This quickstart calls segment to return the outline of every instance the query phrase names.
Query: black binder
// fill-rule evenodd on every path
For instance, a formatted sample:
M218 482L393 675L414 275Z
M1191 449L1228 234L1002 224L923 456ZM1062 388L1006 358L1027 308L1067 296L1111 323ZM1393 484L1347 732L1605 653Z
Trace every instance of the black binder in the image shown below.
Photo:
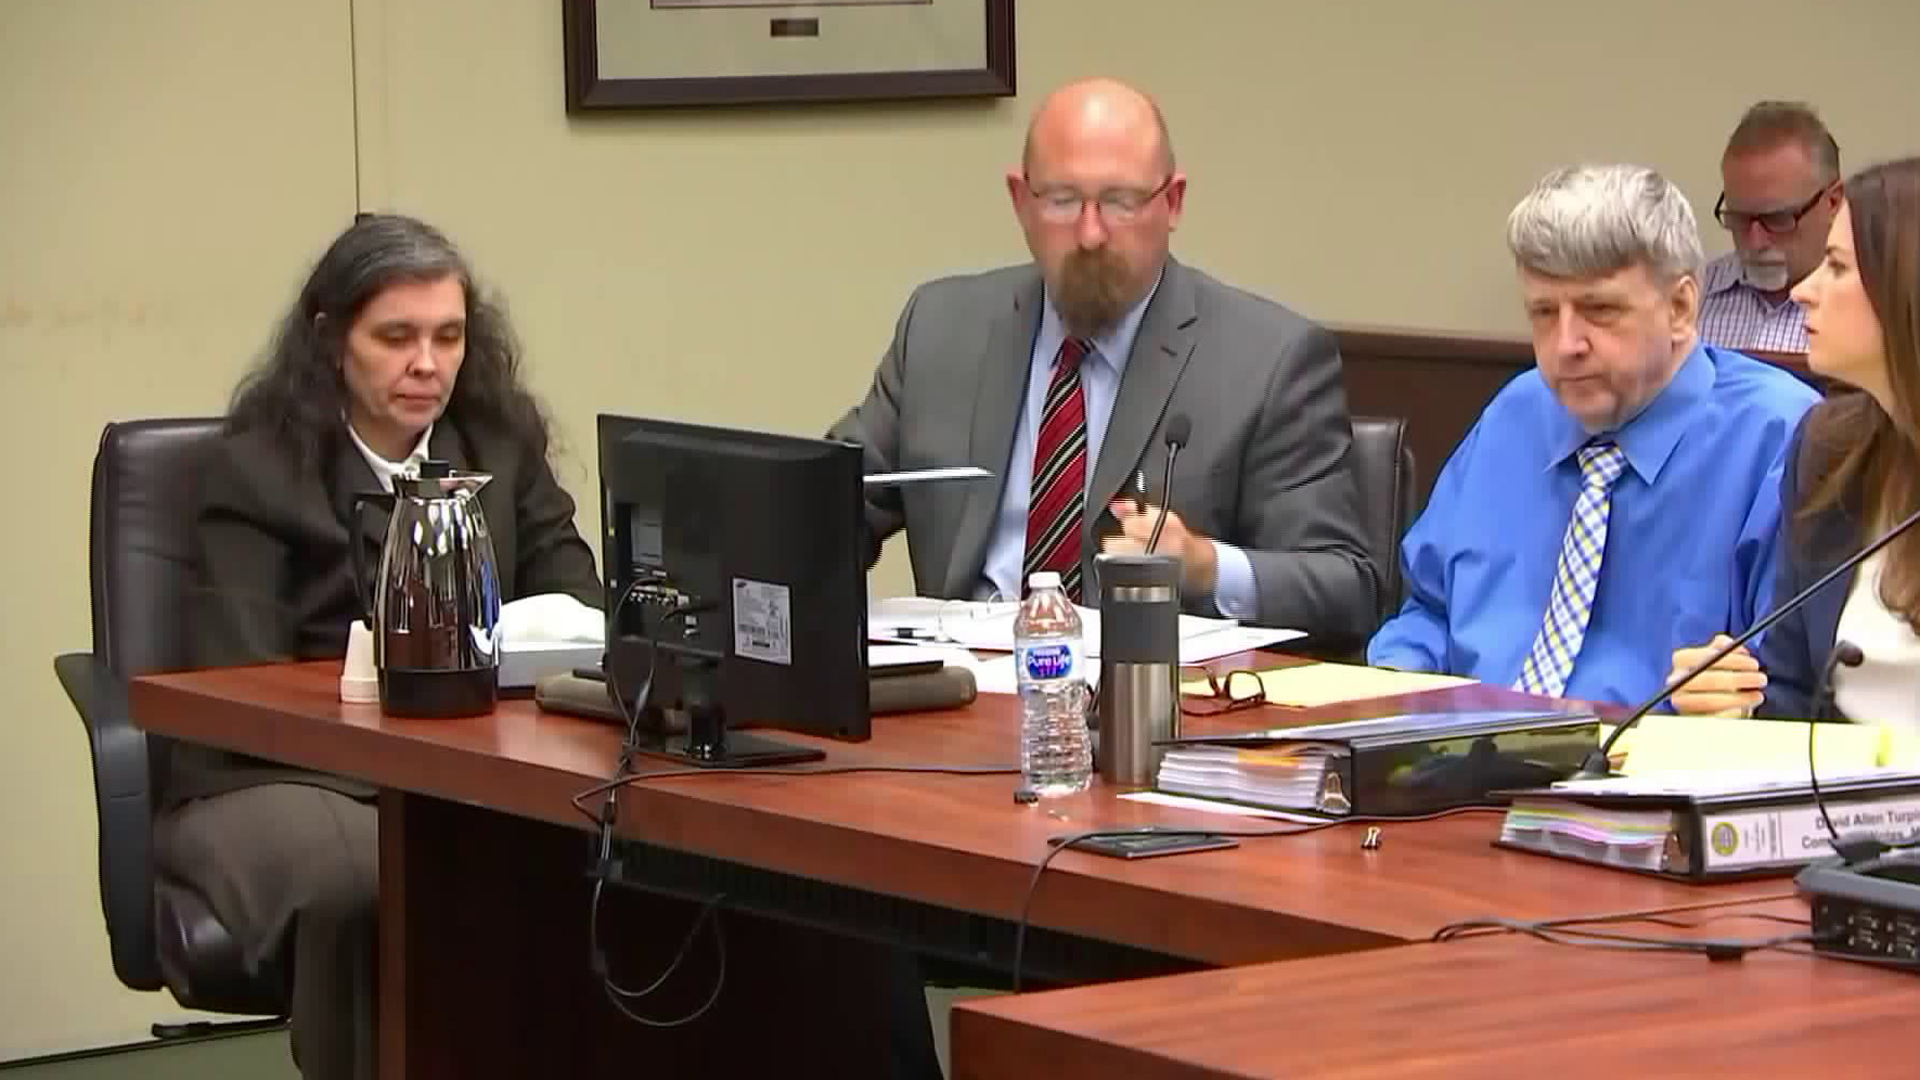
M1501 792L1515 804L1495 846L1692 882L1788 876L1813 862L1833 856L1831 843L1808 783L1758 785L1745 790L1702 793L1591 794L1547 788ZM1570 842L1556 847L1509 839L1509 828L1527 806L1558 803L1612 810L1671 813L1658 867L1635 866L1607 857L1593 846ZM1920 775L1841 778L1819 784L1834 826L1842 836L1867 832L1890 839L1909 837L1920 824Z
M1505 799L1496 793L1518 787L1533 787L1571 776L1600 741L1600 720L1591 713L1514 711L1461 711L1416 713L1232 735L1187 737L1163 742L1173 756L1183 747L1327 748L1325 772L1309 805L1211 793L1167 780L1164 761L1159 790L1273 809L1333 816L1414 816L1463 806L1504 804Z

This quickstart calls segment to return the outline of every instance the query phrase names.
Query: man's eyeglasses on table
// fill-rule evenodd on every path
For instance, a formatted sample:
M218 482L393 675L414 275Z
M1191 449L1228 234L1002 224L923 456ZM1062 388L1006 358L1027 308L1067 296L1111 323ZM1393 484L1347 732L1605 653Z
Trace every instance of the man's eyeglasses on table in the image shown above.
M1180 709L1184 714L1196 716L1213 716L1260 706L1266 703L1266 692L1260 676L1252 670L1240 669L1219 676L1210 670L1205 673L1210 692L1208 697L1182 696Z

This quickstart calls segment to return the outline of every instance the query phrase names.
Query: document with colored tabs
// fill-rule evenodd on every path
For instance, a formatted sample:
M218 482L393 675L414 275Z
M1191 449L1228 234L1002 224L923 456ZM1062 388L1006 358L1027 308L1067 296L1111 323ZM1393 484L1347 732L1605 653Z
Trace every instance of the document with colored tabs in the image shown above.
M1616 777L1555 783L1543 791L1516 792L1498 844L1598 864L1689 878L1788 873L1833 852L1827 819L1840 834L1867 833L1892 842L1920 836L1920 770L1915 770L1910 739L1898 730L1871 725L1648 715L1621 739L1630 746ZM1814 763L1828 810L1822 817L1809 779L1808 734L1814 737Z

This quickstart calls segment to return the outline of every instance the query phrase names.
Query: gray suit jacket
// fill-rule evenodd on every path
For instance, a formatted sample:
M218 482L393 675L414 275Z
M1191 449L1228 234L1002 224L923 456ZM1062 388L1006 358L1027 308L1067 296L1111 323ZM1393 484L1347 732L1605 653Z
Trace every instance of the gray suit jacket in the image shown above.
M1083 542L1083 573L1091 584L1096 520L1137 468L1145 470L1156 503L1167 452L1159 433L1167 418L1187 414L1193 430L1176 463L1171 506L1192 529L1247 551L1258 583L1258 622L1307 630L1320 645L1361 642L1372 629L1377 574L1369 560L1346 456L1352 438L1337 347L1328 332L1289 310L1170 260L1137 334L1091 480ZM1043 284L1037 269L1031 264L923 284L908 301L865 400L834 426L833 436L864 444L868 472L972 464L1005 476L1043 302ZM979 581L1002 490L998 482L920 484L870 493L868 517L874 559L883 540L906 528L917 592L928 596L970 597ZM1212 597L1186 597L1188 609L1213 613Z

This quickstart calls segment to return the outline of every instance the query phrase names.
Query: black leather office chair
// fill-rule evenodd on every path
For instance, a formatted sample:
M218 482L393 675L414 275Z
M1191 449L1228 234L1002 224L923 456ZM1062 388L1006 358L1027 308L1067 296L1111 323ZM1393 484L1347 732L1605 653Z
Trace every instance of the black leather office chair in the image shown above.
M1399 543L1415 515L1416 463L1406 439L1405 418L1353 416L1351 461L1369 549L1380 575L1377 618L1382 622L1397 612L1405 597Z
M89 736L98 813L100 890L115 973L122 983L136 990L168 989L183 1007L270 1017L284 1016L288 1007L288 982L284 971L247 972L237 945L197 892L156 876L152 848L153 795L160 787L166 757L164 744L133 725L128 708L127 680L136 675L186 668L185 598L191 579L191 484L200 456L221 428L219 418L155 419L107 425L93 467L90 518L90 573L93 652L60 655L55 669ZM155 1035L181 1034L188 1029L156 1024Z

